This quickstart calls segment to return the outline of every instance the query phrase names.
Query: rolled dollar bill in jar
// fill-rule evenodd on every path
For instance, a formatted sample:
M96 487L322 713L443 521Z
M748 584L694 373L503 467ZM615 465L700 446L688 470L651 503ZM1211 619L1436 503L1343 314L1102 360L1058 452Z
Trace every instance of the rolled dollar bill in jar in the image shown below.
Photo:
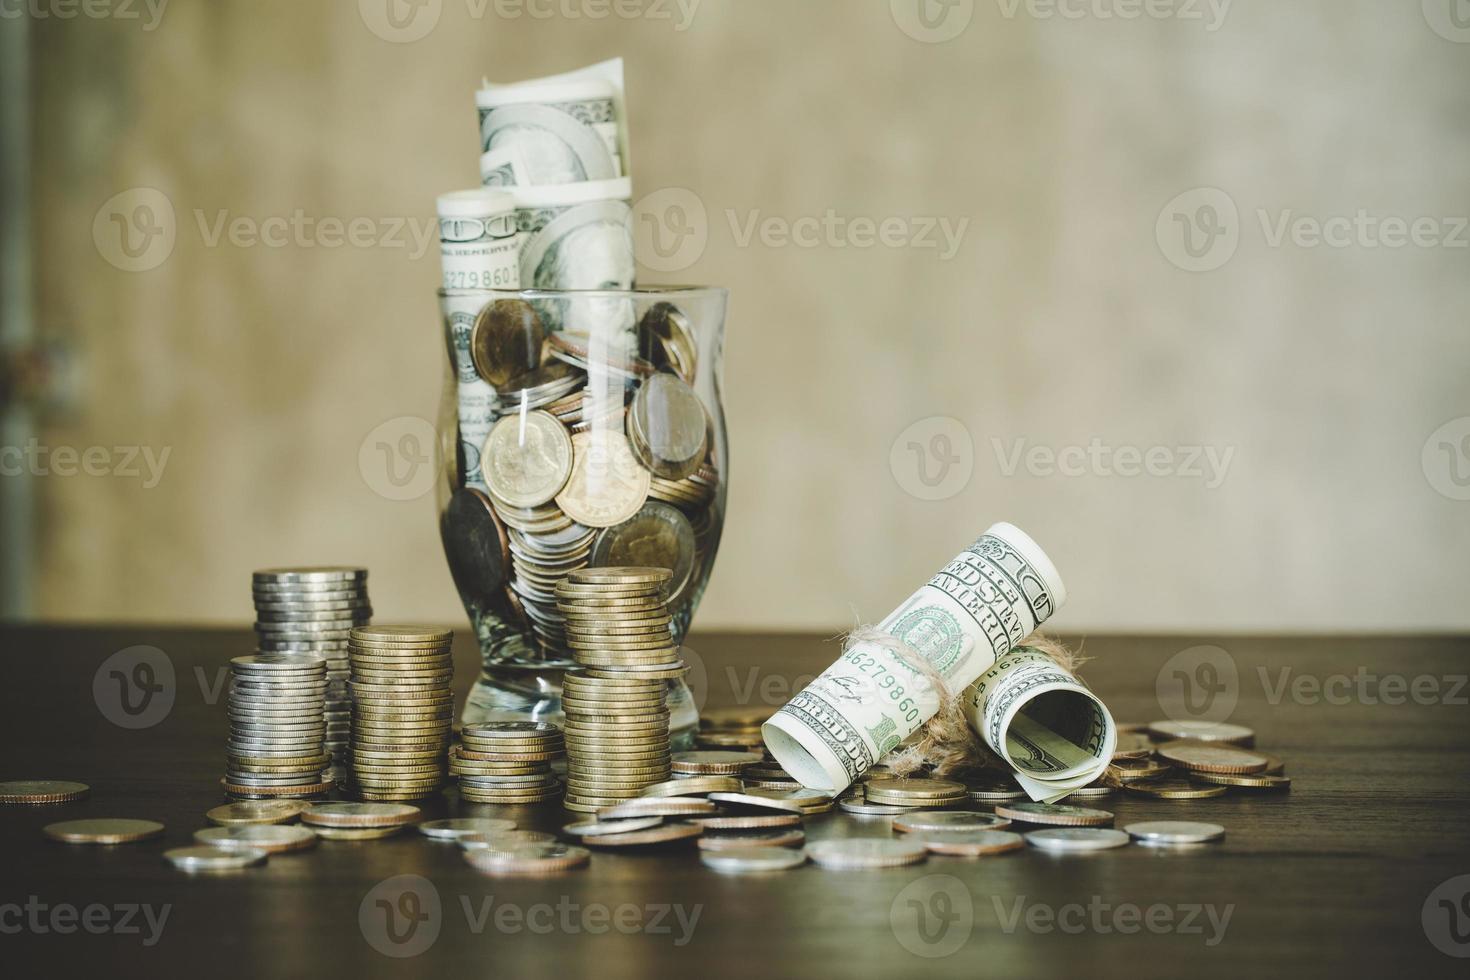
M958 696L1045 621L1065 602L1065 587L1053 563L1030 537L1009 523L996 524L881 622L878 629L907 647L908 654L898 653L895 644L870 639L852 643L837 661L766 721L762 729L766 746L786 770L806 787L832 792L844 789L937 713L941 698L925 671L910 662L909 656L922 657L950 692Z
M443 194L437 199L444 289L515 289L520 285L520 234L517 227L514 197L507 191L488 188L479 188Z

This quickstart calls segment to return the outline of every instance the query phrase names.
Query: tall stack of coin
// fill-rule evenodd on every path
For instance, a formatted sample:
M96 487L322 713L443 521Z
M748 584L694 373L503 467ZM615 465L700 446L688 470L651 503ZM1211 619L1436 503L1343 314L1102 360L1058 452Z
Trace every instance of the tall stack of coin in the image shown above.
M417 799L438 792L444 785L453 718L451 630L429 627L407 626L365 626L350 630L349 651L351 672L352 734L351 771L354 786L364 799L379 801Z
M348 630L370 622L372 611L367 594L367 569L346 567L273 568L253 573L253 590L259 648L263 651L312 653L326 660L326 746L336 763L344 764L350 736L350 707L346 686L349 674L347 655Z
M666 703L666 680L680 675L684 669L671 633L665 590L672 573L664 568L616 567L574 571L557 588L558 608L565 618L568 642L581 669L568 672L564 679L563 704L568 762L567 808L588 813L640 795L645 787L670 778L669 710Z
M314 653L268 652L232 658L228 707L229 729L224 787L229 796L243 799L310 796L331 789L331 783L323 777L331 759L324 746L325 723L323 719L327 663Z
M551 760L561 757L565 751L562 733L556 726L545 722L515 721L511 722L490 722L465 725L461 733L461 743L450 757L450 771L459 778L460 798L466 802L496 804L536 803L555 798L560 791L560 782L550 768Z

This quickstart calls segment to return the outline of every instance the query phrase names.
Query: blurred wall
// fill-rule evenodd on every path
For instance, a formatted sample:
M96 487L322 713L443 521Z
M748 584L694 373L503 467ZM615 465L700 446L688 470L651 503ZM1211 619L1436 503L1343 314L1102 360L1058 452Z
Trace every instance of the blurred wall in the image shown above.
M434 195L477 182L473 91L482 75L511 81L625 55L641 232L666 247L646 281L713 282L732 289L725 373L734 468L725 541L698 626L837 628L884 614L993 520L1027 528L1056 559L1072 595L1057 624L1085 630L1428 630L1469 628L1470 516L1470 23L1451 18L1455 2L1355 0L956 0L648 0L423 0L171 0L160 10L137 1L106 16L34 21L36 217L40 323L84 355L77 408L41 433L43 447L107 448L106 475L42 476L38 613L46 618L240 620L250 617L248 573L259 565L366 563L380 619L462 619L439 549L432 498L387 500L358 460L366 436L388 420L435 417L443 358L436 313L437 251L399 226L431 231ZM295 222L281 245L213 237L222 220L264 230ZM366 243L326 248L321 220L365 221Z

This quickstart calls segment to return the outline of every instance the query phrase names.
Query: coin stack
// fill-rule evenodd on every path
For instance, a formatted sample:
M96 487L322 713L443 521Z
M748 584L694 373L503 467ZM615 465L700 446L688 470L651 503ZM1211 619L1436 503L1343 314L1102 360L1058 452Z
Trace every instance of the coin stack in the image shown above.
M326 746L336 764L344 765L350 736L350 706L346 686L348 678L347 638L350 628L370 622L372 612L368 597L366 568L312 567L257 570L252 579L260 651L311 653L321 656L327 662L326 721Z
M314 653L266 652L231 659L232 676L228 699L229 730L224 788L229 797L244 799L309 796L327 791L333 784L323 776L331 761L324 747L325 722L326 662Z
M497 392L488 435L466 448L443 529L452 573L467 606L493 612L526 637L525 656L566 662L570 646L554 586L569 572L585 567L658 566L673 573L666 592L677 630L686 626L718 540L721 522L717 449L708 412L691 386L696 373L697 348L687 315L669 303L654 304L631 329L591 335L548 329L544 308L519 299L500 299L479 309L471 327L453 317L456 349L468 348L461 367ZM475 540L474 547L456 547L459 538Z
M446 776L446 758L452 735L453 710L451 645L453 634L451 630L413 626L365 626L350 630L349 645L352 728L351 772L355 788L364 800L381 801L417 799L436 793L443 787Z
M461 732L461 743L450 755L450 773L459 777L460 798L466 802L492 804L519 804L540 802L554 798L559 794L560 782L550 769L550 761L566 754L562 733L556 726L545 722L517 721L467 724Z
M565 619L568 642L581 669L568 672L564 679L563 704L568 762L567 808L588 813L640 795L645 787L667 780L671 774L669 712L666 702L666 681L685 670L672 637L671 622L664 591L673 576L667 568L613 567L573 571L556 589L559 609Z

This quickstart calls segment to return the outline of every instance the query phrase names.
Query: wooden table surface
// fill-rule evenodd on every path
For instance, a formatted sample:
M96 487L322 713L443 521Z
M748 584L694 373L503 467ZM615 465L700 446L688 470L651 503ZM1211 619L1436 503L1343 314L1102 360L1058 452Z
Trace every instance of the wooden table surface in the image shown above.
M595 853L590 867L545 879L487 879L464 864L456 848L413 835L367 843L324 842L313 851L273 857L265 867L223 876L186 876L162 862L163 849L185 845L220 798L224 732L223 664L252 646L242 630L1 628L0 778L76 779L93 787L86 801L49 807L0 806L0 962L5 976L363 977L380 975L542 977L1048 977L1465 976L1470 952L1470 876L1470 843L1470 640L1455 638L1089 638L1084 676L1123 723L1162 717L1155 682L1169 659L1193 644L1217 642L1238 672L1238 700L1230 720L1256 728L1259 747L1286 759L1292 792L1176 802L1118 795L1104 804L1122 825L1144 819L1205 819L1228 827L1224 843L1182 851L1131 846L1092 855L1054 856L1032 850L986 859L931 858L925 865L872 872L829 872L811 866L772 876L721 876L702 867L691 847L640 853ZM819 636L695 635L709 705L777 705L835 656L836 644ZM94 695L94 676L108 656L139 643L162 649L173 667L172 708L151 727L129 730L111 722ZM106 848L66 846L42 838L43 824L83 816L151 817L168 825L164 840ZM440 908L389 942L373 888L402 874L426 878ZM808 838L890 835L887 820L862 821L836 811L807 820ZM472 808L511 816L526 827L555 830L570 819L556 804L522 808ZM461 637L456 649L460 698L476 672L473 652ZM425 808L433 817L463 812L448 797ZM415 956L389 958L377 945Z

